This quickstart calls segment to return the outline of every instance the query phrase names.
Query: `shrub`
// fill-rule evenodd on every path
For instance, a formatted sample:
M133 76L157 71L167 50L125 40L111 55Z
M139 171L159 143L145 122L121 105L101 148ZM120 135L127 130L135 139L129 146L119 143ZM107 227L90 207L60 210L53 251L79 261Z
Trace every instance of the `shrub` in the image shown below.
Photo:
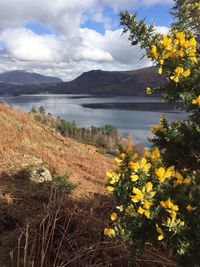
M142 48L146 50L146 54L158 68L158 73L165 75L167 82L159 88L154 88L147 87L147 94L160 92L167 102L179 101L187 116L185 120L169 123L166 117L161 117L160 122L151 129L154 135L151 141L151 148L146 150L145 155L141 158L130 150L120 150L119 156L116 160L118 164L118 169L107 173L109 180L107 189L112 192L117 202L116 210L110 216L114 227L103 230L105 234L112 237L117 236L133 244L136 253L147 245L157 246L160 242L173 249L175 256L186 266L198 266L200 259L198 250L200 246L200 172L199 168L200 156L200 89L199 85L200 77L200 63L199 59L200 51L199 27L200 23L200 5L198 0L185 1L181 0L174 0L175 5L171 13L175 16L176 20L167 34L156 33L154 24L148 26L144 20L138 21L136 16L126 12L121 12L121 23L124 27L124 32L130 32L129 39L133 45L139 44Z
M195 262L199 261L198 251L200 244L200 227L199 220L200 198L200 186L196 182L196 177L195 173L189 176L183 171L179 173L173 165L166 167L160 157L160 152L157 148L151 151L146 149L145 156L139 159L137 153L132 153L132 150L121 151L119 156L116 160L119 168L112 172L107 172L109 182L106 188L112 192L117 202L116 210L110 215L113 222L113 228L105 228L105 234L111 236L117 235L134 245L136 251L142 248L148 243L156 245L158 241L164 241L182 256L187 255L188 260Z

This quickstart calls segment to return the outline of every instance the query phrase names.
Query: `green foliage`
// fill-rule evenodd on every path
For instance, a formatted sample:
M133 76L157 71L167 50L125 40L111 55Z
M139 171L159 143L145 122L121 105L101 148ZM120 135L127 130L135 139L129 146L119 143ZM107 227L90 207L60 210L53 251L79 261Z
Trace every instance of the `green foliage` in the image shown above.
M107 189L112 192L117 203L115 210L111 215L112 228L105 228L105 234L111 236L117 236L132 244L136 254L148 244L157 246L158 241L162 241L180 255L177 258L187 266L192 263L193 267L200 259L198 254L198 250L200 245L200 225L199 221L200 201L200 189L199 178L195 172L189 176L185 170L178 171L173 165L166 168L160 155L160 151L157 148L151 151L146 150L145 156L139 160L137 153L128 150L119 152L119 157L115 159L119 166L114 172L107 172L108 182Z
M32 106L31 112L33 113L37 113L37 108L36 110L35 106Z
M185 121L176 121L169 123L166 117L161 117L159 125L153 127L152 131L154 134L153 138L148 139L153 143L153 146L158 147L161 152L163 160L167 166L174 164L180 170L185 168L188 172L195 171L199 171L200 149L200 141L199 143L200 135L200 127L197 126L196 123Z
M73 138L84 143L95 145L101 148L103 148L104 152L111 154L115 154L116 148L123 143L123 138L119 134L115 126L108 124L103 127L99 127L91 126L90 128L80 127L77 126L75 121L67 121L60 118L54 119L50 113L46 114L44 108L40 107L38 111L34 106L31 111L35 114L34 117L37 122L47 125L55 129L63 136Z
M57 119L56 122L55 127L58 132L59 132L64 136L70 137L80 141L83 142L101 147L106 149L108 154L109 153L114 153L115 150L117 146L118 146L122 143L122 139L119 135L117 131L116 127L115 127L111 125L106 125L103 127L99 127L91 126L91 128L81 128L77 127L75 121L69 122L71 121L66 121L61 119Z
M76 185L71 183L69 180L70 175L66 174L62 176L57 176L53 178L52 184L52 188L53 190L54 196L57 195L57 198L60 199L65 196L70 194L72 190L76 188Z
M169 123L166 117L160 117L160 123L151 129L154 136L150 140L152 144L150 151L146 151L145 156L141 159L130 150L120 150L119 156L116 160L119 166L117 170L107 173L108 179L107 189L113 193L117 203L116 210L110 215L114 227L105 229L104 233L111 237L117 236L133 244L136 252L144 248L146 244L156 246L161 242L174 251L176 258L185 266L199 266L200 256L198 251L200 246L200 145L200 65L199 54L200 40L199 36L200 20L200 3L196 0L187 1L179 0L174 0L174 7L171 12L175 19L168 34L163 35L154 31L154 24L148 26L144 20L138 21L136 15L132 15L127 12L121 12L121 23L124 27L124 33L129 32L129 39L133 46L137 44L146 51L146 55L152 60L153 64L159 67L158 73L165 76L167 81L164 86L154 89L155 92L162 93L166 101L171 102L180 101L182 109L186 112L186 119L182 121L176 121ZM153 89L147 86L147 93L151 94Z
M40 106L39 109L39 113L40 113L44 114L45 112L45 108L42 106Z

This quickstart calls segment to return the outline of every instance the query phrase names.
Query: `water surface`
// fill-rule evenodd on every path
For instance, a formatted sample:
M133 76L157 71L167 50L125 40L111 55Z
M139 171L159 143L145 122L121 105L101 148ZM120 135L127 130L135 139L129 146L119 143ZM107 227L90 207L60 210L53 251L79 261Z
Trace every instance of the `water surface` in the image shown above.
M186 115L170 106L162 105L162 101L160 98L150 97L152 98L144 97L137 97L131 96L121 97L96 97L88 95L22 95L24 96L12 97L5 97L1 98L4 102L8 103L14 107L17 107L24 111L30 111L33 106L37 108L44 106L45 110L55 116L70 121L75 120L78 126L83 127L89 127L93 125L99 127L109 124L114 125L120 133L126 136L133 135L137 143L147 144L146 138L151 136L150 127L159 122L159 118L161 114L166 115L171 120L183 119Z

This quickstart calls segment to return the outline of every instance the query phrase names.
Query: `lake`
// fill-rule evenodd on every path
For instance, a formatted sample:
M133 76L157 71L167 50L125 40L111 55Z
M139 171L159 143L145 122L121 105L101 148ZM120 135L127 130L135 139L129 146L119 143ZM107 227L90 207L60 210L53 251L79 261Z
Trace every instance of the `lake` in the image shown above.
M99 127L107 124L111 124L115 126L121 134L126 135L124 136L132 135L137 143L142 144L147 144L146 138L151 136L150 128L155 124L158 124L160 115L164 115L168 117L170 121L184 118L185 114L173 108L173 106L169 106L162 102L161 98L155 97L146 97L128 96L124 97L120 96L116 97L96 97L88 95L23 95L16 97L1 97L0 99L7 103L24 111L30 111L33 106L37 108L44 105L46 112L50 112L53 116L58 116L63 119L71 121L75 120L77 125L81 127L89 127L93 125Z

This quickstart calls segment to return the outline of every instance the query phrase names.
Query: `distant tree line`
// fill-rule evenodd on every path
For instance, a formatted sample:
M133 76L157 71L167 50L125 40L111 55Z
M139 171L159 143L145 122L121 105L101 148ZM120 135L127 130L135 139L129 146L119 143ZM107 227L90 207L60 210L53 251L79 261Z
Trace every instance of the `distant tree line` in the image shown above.
M108 124L102 127L98 127L92 126L88 128L82 127L77 126L75 121L67 121L58 117L57 118L53 118L50 113L47 114L44 107L42 106L37 109L33 106L31 110L32 113L36 113L34 117L37 121L41 123L46 124L54 128L63 136L73 138L81 142L98 146L104 148L108 154L109 153L114 154L117 147L123 144L124 139L118 132L115 126Z

